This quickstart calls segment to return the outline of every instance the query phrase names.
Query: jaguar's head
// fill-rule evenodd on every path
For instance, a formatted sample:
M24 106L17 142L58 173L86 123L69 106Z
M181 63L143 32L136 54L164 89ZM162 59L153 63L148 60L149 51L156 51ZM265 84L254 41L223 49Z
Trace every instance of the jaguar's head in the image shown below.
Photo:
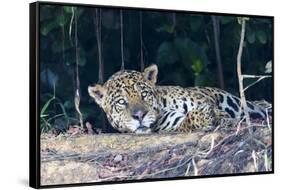
M113 127L121 132L146 133L150 132L158 117L159 113L158 101L157 96L155 89L155 85L157 80L158 69L156 65L151 65L144 70L144 72L130 71L120 71L111 76L103 86L98 84L88 87L89 94L95 101L105 112L109 121Z

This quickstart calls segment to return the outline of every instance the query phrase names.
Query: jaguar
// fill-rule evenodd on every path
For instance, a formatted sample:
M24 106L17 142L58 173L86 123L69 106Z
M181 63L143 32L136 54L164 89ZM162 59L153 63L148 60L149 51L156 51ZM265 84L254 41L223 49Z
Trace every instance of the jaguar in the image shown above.
M247 102L247 111L241 108L239 98L221 89L212 87L189 87L185 88L178 86L167 86L157 85L158 69L156 64L149 66L142 72L131 70L126 70L120 71L114 74L103 84L96 84L88 86L88 93L102 109L105 113L112 127L121 132L138 133L167 132L173 131L186 132L191 132L197 129L209 129L216 125L225 118L236 118L240 119L244 117L246 111L248 112L251 118L266 118L266 109L250 101Z

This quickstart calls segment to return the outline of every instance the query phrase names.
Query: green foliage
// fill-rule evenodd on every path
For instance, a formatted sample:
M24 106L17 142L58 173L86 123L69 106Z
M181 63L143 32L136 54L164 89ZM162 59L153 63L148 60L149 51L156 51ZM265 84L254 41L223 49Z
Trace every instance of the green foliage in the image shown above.
M52 126L51 122L54 120L61 117L64 117L66 123L70 122L69 121L68 115L63 104L60 102L58 98L56 98L56 89L55 84L53 84L54 88L53 90L53 94L45 103L41 109L40 114L40 120L41 132L46 132L54 127ZM53 114L51 110L50 112L50 107L53 103L53 105L57 104L60 108L62 113L56 114L58 113Z
M267 37L265 31L261 30L258 30L257 33L257 38L261 44L266 44L267 42Z
M40 103L41 107L40 118L44 131L61 126L55 124L59 119L68 122L74 121L77 117L74 104L75 80L74 70L76 62L76 49L74 41L75 32L74 13L77 17L78 55L80 73L81 97L80 108L86 118L93 117L95 127L101 127L101 110L92 102L87 92L87 85L98 82L98 53L96 37L95 14L95 9L83 7L57 6L45 6L40 6L40 76L41 80ZM190 86L214 86L219 87L217 62L214 39L213 26L211 15L206 15L183 13L172 14L168 12L142 11L142 25L143 51L145 66L156 62L159 68L159 84ZM236 58L240 37L241 21L246 19L246 35L242 63L242 69L244 73L253 74L272 73L271 64L268 60L272 60L272 20L265 18L225 16L218 16L220 29L219 38L220 51L226 91L237 92L236 66ZM119 20L120 12L116 9L102 9L101 32L102 53L104 68L104 80L120 69L121 64L120 45L120 24ZM130 10L123 10L124 33L125 69L131 69L140 70L140 15L138 11ZM247 91L247 99L261 99L272 100L272 80L263 80ZM56 88L56 97L52 91ZM56 87L52 85L56 82Z
M242 24L243 19L245 21L249 21L251 19L248 17L237 17L237 20L239 24Z
M194 73L195 76L197 76L201 73L203 69L203 65L201 60L199 59L194 59L192 62L192 69Z
M248 43L252 44L255 43L256 37L256 32L254 31L250 31L246 33L246 36Z
M267 63L265 67L265 73L272 73L272 61L271 61L267 62Z
M164 24L164 25L160 27L157 29L155 30L158 32L166 32L172 34L174 32L175 28L173 25L169 24Z
M164 41L159 47L157 55L157 63L166 65L167 64L173 64L177 62L180 58L179 54L173 42L170 42Z

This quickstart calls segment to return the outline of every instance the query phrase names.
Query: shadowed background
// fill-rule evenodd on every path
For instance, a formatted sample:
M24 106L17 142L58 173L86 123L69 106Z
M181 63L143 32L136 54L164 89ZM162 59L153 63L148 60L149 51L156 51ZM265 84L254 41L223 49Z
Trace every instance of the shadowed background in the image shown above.
M121 69L122 59L121 43L123 40L123 64L125 69L139 70L155 62L159 68L158 85L199 86L213 86L222 88L238 96L238 86L236 70L236 59L240 37L240 26L237 17L177 12L142 10L127 10L101 8L42 5L40 9L40 81L41 129L45 132L53 128L64 131L73 123L79 123L79 118L75 106L75 94L79 93L79 108L83 116L83 122L89 121L96 128L102 128L106 131L113 131L103 118L101 109L89 98L87 91L88 84L105 82L112 74ZM242 60L242 72L248 74L265 74L266 70L265 65L272 60L272 19L261 17L252 17L247 21L245 45ZM246 91L246 99L251 100L258 100L263 99L272 102L272 79L265 79ZM246 80L245 85L249 84L254 81ZM98 46L98 40L100 40L100 54ZM123 31L123 39L121 39L121 31ZM123 20L123 28L121 24Z

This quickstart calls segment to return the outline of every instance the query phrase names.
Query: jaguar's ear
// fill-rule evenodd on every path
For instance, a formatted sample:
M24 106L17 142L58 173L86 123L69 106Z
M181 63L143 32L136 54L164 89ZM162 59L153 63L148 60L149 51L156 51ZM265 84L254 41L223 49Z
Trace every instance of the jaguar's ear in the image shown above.
M98 105L102 106L102 104L104 99L105 93L106 95L106 90L102 85L96 84L92 86L89 86L88 88L88 92L91 97L95 100Z
M149 82L150 80L152 84L156 84L157 81L158 69L157 65L153 64L154 65L151 65L144 69L144 76Z

